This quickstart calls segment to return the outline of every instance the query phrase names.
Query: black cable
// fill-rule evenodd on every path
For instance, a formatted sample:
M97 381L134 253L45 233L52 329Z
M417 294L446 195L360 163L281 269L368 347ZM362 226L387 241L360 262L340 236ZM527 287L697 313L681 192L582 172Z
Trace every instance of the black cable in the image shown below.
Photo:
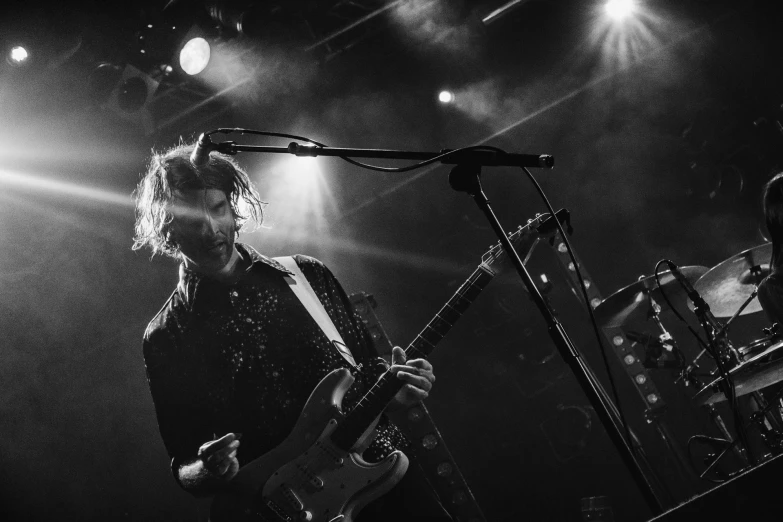
M555 219L555 223L566 247L579 281L579 284L584 300L599 347L603 362L609 381L617 408L620 421L625 433L626 441L631 450L635 453L635 447L633 443L628 424L625 418L621 404L620 397L609 365L605 347L602 341L602 337L587 293L583 277L578 263L566 234L559 220ZM552 216L555 216L555 211L543 190L529 170L525 167L521 167L528 177L538 193L541 197Z

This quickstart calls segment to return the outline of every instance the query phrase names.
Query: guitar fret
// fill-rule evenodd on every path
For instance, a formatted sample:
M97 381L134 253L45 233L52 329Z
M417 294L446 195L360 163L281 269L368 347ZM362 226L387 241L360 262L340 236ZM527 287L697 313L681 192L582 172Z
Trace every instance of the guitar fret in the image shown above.
M448 307L444 306L438 314L438 316L442 317L451 324L453 324L462 316L462 312L452 307Z
M423 349L417 348L420 352L421 351L425 353L429 353L433 348L434 350L435 345L419 334L416 338L412 344L412 345L418 343L416 342L420 341L428 346Z
M429 344L434 346L438 342L443 339L444 335L440 333L436 330L428 325L419 335L424 340Z
M479 286L477 282L467 288L464 297L473 301L481 292L484 288Z
M436 314L436 318L427 326L433 330L443 336L450 330L453 325L449 323L444 319L437 315Z

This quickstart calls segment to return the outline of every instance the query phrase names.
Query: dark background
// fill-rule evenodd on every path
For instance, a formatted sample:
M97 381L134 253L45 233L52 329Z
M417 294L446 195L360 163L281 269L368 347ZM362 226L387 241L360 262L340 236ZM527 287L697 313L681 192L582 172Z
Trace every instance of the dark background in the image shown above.
M32 51L29 65L20 68L0 61L0 429L0 505L8 520L205 520L205 502L195 502L172 481L146 383L140 342L144 327L175 287L176 263L131 249L134 215L131 195L152 149L160 150L216 127L243 127L299 134L334 146L436 150L482 143L517 152L555 155L556 169L534 172L555 206L571 210L574 247L604 297L651 272L659 259L709 267L762 242L760 188L780 167L781 75L781 16L765 3L730 1L639 1L639 14L621 29L608 23L599 1L528 0L487 26L480 19L502 1L405 1L317 47L318 41L387 3L371 2L111 2L73 3L5 2L0 9L0 41L4 48L21 41ZM427 405L489 520L580 520L581 497L608 495L618 520L647 520L649 510L513 273L494 280L431 358L439 379ZM408 344L475 267L494 237L471 198L448 188L448 166L428 168L418 173L378 174L332 159L319 159L320 177L302 186L287 157L239 154L269 205L269 226L241 237L267 255L306 253L324 260L348 290L374 294L381 321L396 344ZM625 373L613 366L623 409L674 500L681 501L711 484L684 479L642 415L644 406ZM529 262L534 274L547 273L554 284L551 299L570 335L599 374L605 375L586 313L574 298L553 252L542 243ZM484 169L483 186L505 228L515 227L545 209L529 182L517 169ZM718 435L672 371L652 372L669 410L665 417L679 445L698 432ZM213 58L203 75L187 79L173 60L188 28L214 40ZM116 93L127 64L159 86L135 112L122 111ZM209 6L250 10L244 36L209 17ZM739 345L761 336L766 319L759 313L740 318L731 332ZM665 319L689 358L699 349L669 314ZM440 105L435 96L445 86L457 93L454 105ZM234 135L236 142L283 145L289 142ZM656 333L649 322L634 329Z

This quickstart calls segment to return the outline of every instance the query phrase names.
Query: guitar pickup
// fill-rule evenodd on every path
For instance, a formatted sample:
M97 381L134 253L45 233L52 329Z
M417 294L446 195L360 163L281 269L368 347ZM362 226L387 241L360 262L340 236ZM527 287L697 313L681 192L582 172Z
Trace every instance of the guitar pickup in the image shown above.
M324 487L324 483L322 479L310 470L307 466L299 464L297 467L301 473L302 473L308 478L308 482L316 488L320 490Z
M294 491L290 488L284 486L281 488L281 492L286 501L288 502L295 511L300 512L304 510L304 505Z

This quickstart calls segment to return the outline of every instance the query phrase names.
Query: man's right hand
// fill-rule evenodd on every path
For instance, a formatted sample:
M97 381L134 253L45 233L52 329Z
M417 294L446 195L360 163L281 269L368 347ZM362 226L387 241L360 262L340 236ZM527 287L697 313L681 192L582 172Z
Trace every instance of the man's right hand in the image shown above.
M198 455L202 462L205 470L212 476L226 480L230 480L238 473L239 464L235 454L240 443L239 436L233 433L229 433L218 439L213 440L204 444L199 448Z

